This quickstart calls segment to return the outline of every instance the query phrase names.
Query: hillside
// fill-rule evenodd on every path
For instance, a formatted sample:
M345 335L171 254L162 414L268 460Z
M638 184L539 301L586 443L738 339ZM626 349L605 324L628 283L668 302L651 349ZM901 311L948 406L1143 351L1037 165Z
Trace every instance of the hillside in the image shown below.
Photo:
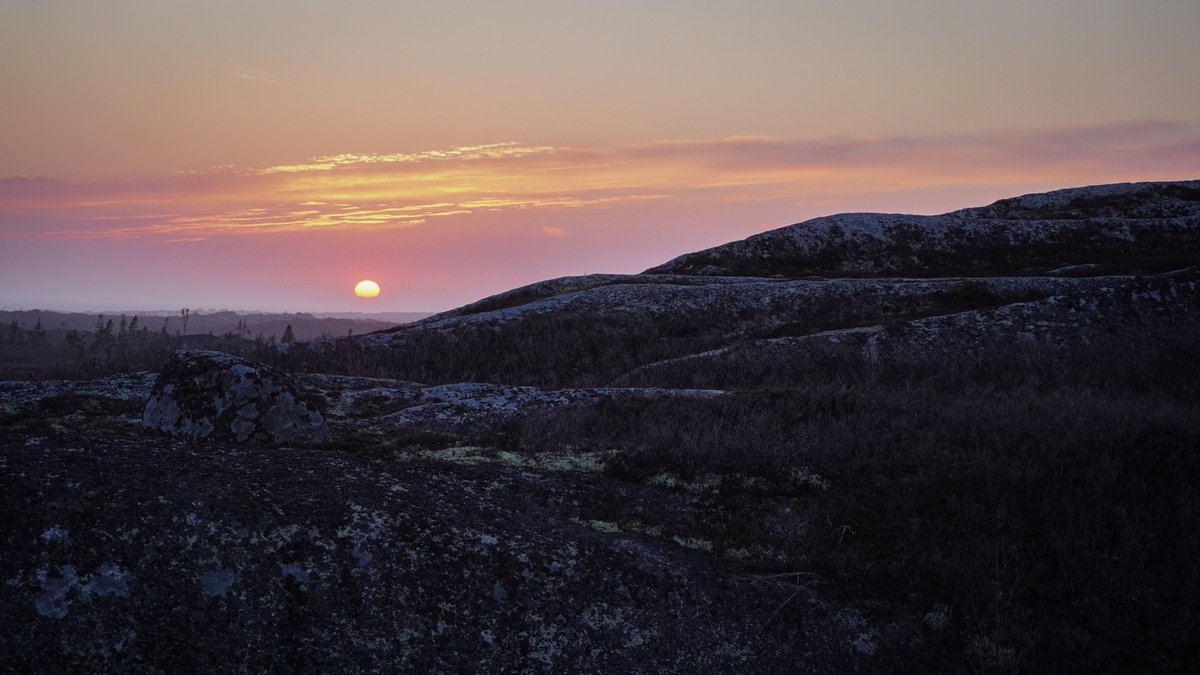
M747 239L682 256L649 270L648 274L744 275L793 277L811 275L867 277L887 275L929 277L961 275L1068 274L1094 270L1122 270L1130 273L1164 271L1200 263L1200 180L1168 183L1137 183L1084 187L1006 199L986 207L970 208L936 216L881 214L844 214L819 218L756 235Z
M603 386L650 364L754 341L889 324L1123 286L1140 275L1161 273L1200 264L1200 182L1098 186L1016 198L936 217L853 214L818 219L679 258L639 275L593 275L538 282L397 328L320 346L321 357L350 362L358 351L374 354L359 360L371 368L346 371L443 384L467 380L548 387Z
M16 516L0 520L1 663L19 671L333 670L517 672L1194 672L1200 668L1200 497L1200 181L1100 186L1029 195L940 216L832 215L681 257L641 274L569 277L536 283L401 326L280 346L239 337L115 342L83 354L69 380L0 382L0 509ZM275 377L292 405L326 422L333 440L271 447L211 435L216 416L174 427L149 424L194 406L226 416L230 432L279 421L284 407L232 402ZM182 363L230 363L238 384L183 395L210 374L195 366L180 377L161 365L180 347Z
M760 386L768 382L780 384L801 378L815 360L837 353L871 363L921 361L935 357L951 362L965 359L972 353L1014 345L1069 354L1098 341L1160 330L1189 331L1200 327L1200 266L1183 271L1129 281L1044 298L922 318L898 324L829 330L802 336L744 341L732 346L650 364L630 372L616 383L622 386L718 386L723 387Z

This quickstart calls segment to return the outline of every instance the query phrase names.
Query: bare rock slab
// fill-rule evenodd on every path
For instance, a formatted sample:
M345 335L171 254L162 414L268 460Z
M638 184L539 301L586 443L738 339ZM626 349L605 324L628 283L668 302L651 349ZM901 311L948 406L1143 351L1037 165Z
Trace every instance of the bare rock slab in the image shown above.
M324 419L290 377L269 367L221 352L185 350L177 352L168 360L155 384L143 413L143 426L184 438L283 444L311 443L329 441L330 433Z

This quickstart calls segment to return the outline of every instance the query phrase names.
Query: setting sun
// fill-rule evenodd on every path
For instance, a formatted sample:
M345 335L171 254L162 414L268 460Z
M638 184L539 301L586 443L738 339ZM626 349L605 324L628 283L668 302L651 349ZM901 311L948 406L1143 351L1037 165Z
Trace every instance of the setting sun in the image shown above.
M374 298L380 294L380 286L375 282L371 280L363 280L356 284L354 291L357 296L363 298Z

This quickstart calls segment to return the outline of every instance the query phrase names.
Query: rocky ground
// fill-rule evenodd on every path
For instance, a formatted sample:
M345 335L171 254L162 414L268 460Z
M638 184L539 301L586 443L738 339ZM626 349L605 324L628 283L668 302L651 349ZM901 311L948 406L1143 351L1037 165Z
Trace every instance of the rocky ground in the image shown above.
M637 484L603 475L603 457L522 455L448 443L444 449L363 443L358 431L371 413L398 405L400 384L317 377L332 402L329 420L354 451L339 446L277 447L173 439L142 428L141 411L153 375L139 374L89 383L6 384L0 391L5 413L0 470L6 518L0 528L0 592L7 619L0 645L5 670L172 671L202 669L329 671L571 671L684 672L729 670L843 672L869 665L887 629L822 592L817 580L787 562L786 536L804 520L781 502L716 506L715 485ZM738 531L738 518L759 520L757 541ZM389 401L371 408L362 398Z

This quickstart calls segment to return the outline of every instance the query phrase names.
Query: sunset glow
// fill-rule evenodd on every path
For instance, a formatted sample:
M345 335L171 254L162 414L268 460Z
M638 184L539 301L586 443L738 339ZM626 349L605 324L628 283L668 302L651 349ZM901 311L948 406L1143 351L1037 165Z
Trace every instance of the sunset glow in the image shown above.
M0 100L5 101L0 141L0 305L92 308L120 297L133 306L221 306L283 310L352 308L344 291L354 268L390 271L388 310L441 310L547 277L594 272L635 272L684 253L820 215L843 211L941 212L1021 193L1089 183L1192 178L1200 174L1200 90L1187 85L1200 52L1187 27L1200 24L1200 7L1185 2L1151 11L1136 3L1064 3L1075 9L964 8L961 3L929 2L901 10L885 2L807 12L800 3L764 2L757 13L736 2L571 9L559 3L531 2L515 13L473 5L360 2L353 11L269 1L169 8L146 0L114 3L23 4L0 10ZM1020 50L994 28L1020 25Z

